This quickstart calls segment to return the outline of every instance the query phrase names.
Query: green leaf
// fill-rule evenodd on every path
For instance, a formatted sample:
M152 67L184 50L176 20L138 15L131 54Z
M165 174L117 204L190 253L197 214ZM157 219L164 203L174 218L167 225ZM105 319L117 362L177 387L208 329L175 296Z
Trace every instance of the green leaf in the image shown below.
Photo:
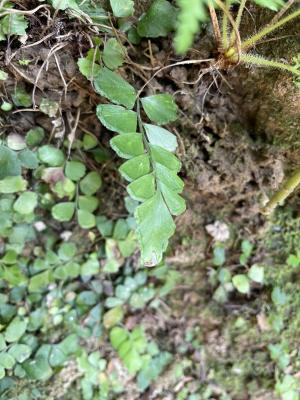
M51 118L55 118L56 117L60 107L60 104L56 101L54 101L49 98L42 98L41 102L39 107L40 111L47 115Z
M12 343L17 341L22 337L26 330L27 326L27 322L24 320L17 316L10 323L7 327L4 334L6 342Z
M132 0L110 0L110 2L114 17L123 18L128 17L133 15L134 11L134 1Z
M98 145L98 141L96 137L90 134L85 134L83 138L83 146L85 150L90 150L94 148Z
M52 374L52 370L50 366L46 357L41 356L37 356L36 358L32 360L28 360L23 363L22 366L25 371L28 378L34 380L45 380L45 381L50 378Z
M225 249L224 247L219 245L220 246L215 246L213 250L213 265L217 266L221 266L225 263L226 259Z
M63 202L57 204L53 206L51 211L53 218L61 222L65 222L71 220L74 214L75 208L75 204L72 202Z
M167 186L161 182L160 181L159 186L160 188L164 199L167 205L169 210L172 215L177 216L183 213L186 209L186 207L185 200L175 192L173 191Z
M4 337L2 333L0 333L0 351L4 350L5 348L6 350L6 343Z
M52 6L56 9L61 10L65 10L69 8L78 11L80 11L80 9L76 1L77 0L51 0Z
M50 271L44 271L44 272L37 274L32 277L31 278L28 287L29 292L38 292L48 286L51 280L51 278Z
M9 353L1 352L0 355L0 366L1 366L6 369L12 369L14 366L16 362L15 358L10 354Z
M287 259L287 265L291 266L295 268L297 268L300 264L300 257L298 255L290 254Z
M164 0L155 0L151 5L146 13L143 15L138 23L137 28L138 34L143 37L154 37L165 36L174 29L176 21L176 17L177 13L175 8L168 1Z
M175 152L175 151L177 147L177 140L176 136L167 130L158 126L149 124L145 124L142 126L144 126L148 140L149 140L150 144L159 146L170 152Z
M126 237L129 231L129 228L126 220L121 218L119 219L118 219L115 225L113 232L113 238L116 240L124 240Z
M128 159L132 158L136 156L144 154L144 147L143 142L142 135L138 133L127 133L129 134L124 134L116 136L110 140L110 144L113 149L120 157Z
M19 14L11 13L10 14L4 17L1 21L1 27L4 34L9 36L10 35L16 35L21 36L26 34L26 30L28 26L28 22L23 15Z
M276 306L283 306L287 303L288 299L287 295L278 287L274 287L274 288L272 291L271 296L272 300Z
M122 321L124 315L123 310L121 306L118 306L106 312L103 317L103 324L106 329L109 329L116 325Z
M105 64L109 69L113 70L119 68L124 62L125 50L123 46L114 38L110 38L105 44L103 52L103 60Z
M286 3L282 0L254 0L255 3L260 6L263 7L267 8L273 11L277 11Z
M78 59L77 64L82 75L83 75L89 80L93 80L95 76L99 73L101 69L100 65L94 62L93 59L91 59L87 57L83 57Z
M100 175L95 171L91 171L82 179L79 185L81 190L85 195L90 196L96 193L100 188L102 184L102 181Z
M78 181L85 175L86 169L85 165L81 162L77 161L69 161L66 163L65 174L66 176L73 181L77 182Z
M18 153L18 158L22 165L24 167L28 169L35 169L37 168L39 163L38 160L38 159L35 153L28 149L25 149Z
M166 124L173 121L177 119L177 107L172 96L168 94L157 94L159 95L154 95L146 97L141 99L143 107L146 113L150 120L159 124Z
M127 190L130 196L135 200L143 202L144 201L149 199L154 196L155 192L155 182L154 175L152 174L147 174L136 180L128 185Z
M38 199L37 194L33 192L28 191L21 194L14 204L13 207L15 211L21 214L28 214L32 213L37 205L38 201Z
M79 209L77 215L78 213L78 222L81 228L82 227L84 229L88 229L93 228L96 224L95 216L91 213L85 210Z
M172 171L168 168L161 164L157 163L155 166L155 170L157 179L164 183L168 188L177 193L181 193L184 187L184 182L177 175L174 171Z
M73 198L76 191L76 186L73 181L72 181L68 178L63 177L61 181L60 179L52 188L52 191L60 198L68 197L71 200Z
M27 185L27 181L25 180L20 176L8 176L0 181L0 193L8 194L26 190Z
M7 136L7 144L10 149L18 151L23 149L26 148L26 145L24 137L20 135L15 133L12 133Z
M38 156L40 160L40 161L53 167L57 167L63 165L65 159L64 157L64 153L59 149L51 145L45 145L41 147L40 147L38 151Z
M14 103L17 107L30 107L32 104L32 99L30 95L21 87L16 87L14 92L11 96Z
M199 25L207 19L206 7L207 1L205 0L177 0L177 3L180 9L179 13L178 18L177 30L175 38L175 46L176 52L180 54L184 54L191 46L193 42L194 35L199 32Z
M264 268L265 267L263 267L256 264L252 265L248 273L248 277L253 281L258 283L263 284L264 280Z
M158 146L150 145L152 159L157 163L158 163L173 171L176 173L180 172L181 167L181 163L176 156L163 148Z
M119 327L114 327L110 332L110 341L113 347L117 350L118 350L121 345L122 344L126 341L127 341L129 337L128 332L127 330Z
M13 356L16 360L17 362L22 363L27 359L29 358L32 352L32 351L31 347L25 344L15 344L10 348L8 353Z
M109 69L104 67L97 75L94 80L94 84L96 91L114 103L125 106L128 109L132 109L135 103L136 99L136 93L134 88L125 80L118 74L114 72Z
M240 293L247 294L250 292L250 285L249 280L247 276L243 274L237 274L239 275L235 275L232 279L232 282L234 286Z
M59 345L54 345L53 347L52 345L51 351L49 357L49 363L51 367L57 367L63 365L66 360L67 360L67 356L60 347Z
M148 365L145 366L139 373L137 377L137 384L139 389L143 392L148 388L153 381L156 381L166 366L170 363L172 359L172 355L167 352L161 352L158 356L152 358ZM192 395L190 395L188 400L192 400ZM194 400L197 400L198 396L196 396Z
M80 209L87 211L91 213L95 211L98 208L99 202L98 198L93 196L79 196L78 199L78 204Z
M122 164L119 169L120 172L123 177L130 182L143 176L149 173L150 173L150 160L148 155L147 154L143 154L143 155L138 156L131 159Z
M66 261L71 259L75 256L77 249L75 244L71 242L65 242L64 244L63 242L59 248L58 255L60 259Z
M43 141L45 134L45 132L43 128L39 127L35 127L27 132L25 140L26 140L26 144L30 147L33 147L39 144Z
M100 266L98 260L93 258L89 258L81 267L81 276L90 276L98 274Z
M160 193L156 193L153 197L136 208L135 215L137 222L137 233L140 241L142 262L148 266L153 266L158 264L161 262L163 254L167 247L169 238L175 233L175 225L168 209L164 202Z
M7 112L11 111L13 107L11 103L4 101L2 101L0 108L2 111ZM1 42L1 37L0 40ZM1 32L0 34L1 36Z
M123 107L115 105L102 104L97 106L97 115L103 125L108 129L115 132L122 133L129 133L136 132L137 124L137 115L135 111L127 110Z
M130 349L123 358L124 363L129 372L129 373L134 374L140 370L142 368L143 364L143 359L135 349Z
M84 2L80 1L80 8L81 10L79 14L81 13L85 13L86 14L91 18L94 23L104 24L108 24L109 22L106 11L97 2L89 0Z
M0 179L3 179L8 176L13 176L20 175L21 173L21 165L19 159L18 161L17 153L13 151L7 147L2 145L0 145Z
M105 216L97 216L96 219L97 228L103 237L110 237L112 234L113 227L113 223L110 219L109 221Z

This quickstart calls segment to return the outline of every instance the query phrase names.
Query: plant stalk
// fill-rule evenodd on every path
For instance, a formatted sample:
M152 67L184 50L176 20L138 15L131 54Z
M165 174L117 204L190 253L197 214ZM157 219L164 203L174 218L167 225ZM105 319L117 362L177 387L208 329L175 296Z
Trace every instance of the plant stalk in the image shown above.
M275 68L291 72L293 74L300 77L300 70L293 66L279 62L262 58L262 57L251 54L241 54L240 56L240 60L246 63L252 64L254 65L266 67Z
M289 15L283 18L277 22L273 24L268 25L255 35L254 35L243 42L242 41L241 47L243 51L252 47L260 40L265 36L269 34L280 27L284 25L290 21L300 16L300 7L299 9L295 11Z
M245 6L247 0L241 0L237 15L235 21L237 31L238 30L239 30L240 25L242 17L242 16ZM233 30L230 37L230 43L232 44L234 42L236 34Z
M227 49L228 45L228 18L227 11L229 14L231 0L226 0L225 5L227 12L224 11L223 13L222 24L222 43L223 49Z
M279 204L286 200L289 195L294 192L294 191L300 183L300 168L298 169L297 169L293 176L289 178L280 190L274 194L266 205L262 210L261 212L266 215L270 215L275 209Z

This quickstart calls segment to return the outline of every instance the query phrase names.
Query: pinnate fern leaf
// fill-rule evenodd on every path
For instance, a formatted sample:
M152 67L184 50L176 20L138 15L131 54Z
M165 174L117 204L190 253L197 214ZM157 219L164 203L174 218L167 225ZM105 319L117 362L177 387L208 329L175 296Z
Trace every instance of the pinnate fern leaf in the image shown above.
M206 0L176 0L180 10L178 18L177 32L175 38L175 47L176 51L180 54L184 54L189 48L192 44L194 36L199 30L199 24L205 21L207 16L206 11Z
M97 91L116 104L101 105L97 106L97 115L104 126L118 134L110 140L111 146L118 155L126 160L119 168L120 173L129 183L127 187L128 194L134 199L142 203L136 208L135 215L137 226L137 234L140 242L142 262L149 267L160 263L168 245L168 241L175 231L175 224L172 216L180 215L185 209L185 201L180 195L184 186L183 182L177 175L182 165L174 153L177 146L177 137L167 130L159 126L142 122L138 106L138 112L130 110L133 106L133 102L130 98L129 87L119 78L115 80L123 83L117 86L113 83L109 87L109 80L102 79L107 70L100 72L101 79L94 78L97 83ZM141 102L146 115L152 123L164 124L175 120L177 113L177 107L169 93L144 97ZM137 124L139 118L139 128L140 132L136 132ZM122 107L118 104L123 104L126 108ZM127 101L123 99L129 97Z

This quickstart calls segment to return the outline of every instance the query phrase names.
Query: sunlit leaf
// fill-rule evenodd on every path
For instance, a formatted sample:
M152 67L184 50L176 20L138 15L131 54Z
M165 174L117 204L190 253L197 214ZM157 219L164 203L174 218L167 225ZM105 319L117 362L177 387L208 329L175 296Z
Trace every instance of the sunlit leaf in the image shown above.
M136 100L136 96L135 89L125 80L118 74L114 72L109 69L104 67L99 72L94 79L94 84L96 91L107 98L114 103L119 104L124 106L128 109L131 109L134 105Z
M146 113L150 120L159 124L165 124L173 121L177 119L177 107L172 96L168 94L157 94L159 95L154 95L146 97L141 100L144 109Z
M62 202L64 203L59 203L53 206L51 211L52 213L53 218L57 220L62 222L71 220L74 214L75 208L75 204L71 202Z
M97 115L101 122L106 128L115 132L122 133L128 133L135 132L137 127L137 115L134 111L128 110L121 106L101 104L97 106Z
M142 202L149 199L154 196L155 192L155 182L154 175L152 174L147 174L134 181L128 185L127 190L130 196L134 199Z
M166 150L173 152L176 150L177 146L177 141L176 136L167 130L161 127L154 125L148 124L144 124L144 127L149 141L152 145L156 145L162 147Z
M95 216L90 212L86 210L80 209L78 211L78 220L79 226L83 228L84 229L89 229L93 228L96 224Z
M29 191L22 193L16 201L13 206L15 211L21 214L28 214L32 213L37 205L37 198L38 198L36 193Z
M175 225L168 209L160 193L158 191L153 197L136 208L135 215L137 222L137 232L141 246L141 253L142 261L145 265L150 266L157 265L162 259L163 254L167 247L169 238L175 233Z
M134 12L134 1L132 0L110 0L110 2L114 16L117 17L123 17L121 18L132 16Z
M132 181L141 177L144 175L148 174L150 171L150 160L148 155L147 154L143 154L143 155L138 156L129 160L122 164L119 170L122 175L126 180L131 181Z
M123 46L114 38L110 38L105 44L103 52L103 60L106 66L107 67L112 70L119 68L124 62L125 50Z

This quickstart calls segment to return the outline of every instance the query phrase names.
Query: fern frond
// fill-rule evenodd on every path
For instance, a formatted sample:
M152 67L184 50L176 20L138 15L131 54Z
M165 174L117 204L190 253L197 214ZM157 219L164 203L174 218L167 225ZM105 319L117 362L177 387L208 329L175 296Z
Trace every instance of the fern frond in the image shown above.
M179 13L178 20L177 32L175 38L175 48L178 54L183 54L189 49L193 42L194 36L199 30L200 23L205 21L207 17L206 8L206 0L177 0L177 3L180 9Z

